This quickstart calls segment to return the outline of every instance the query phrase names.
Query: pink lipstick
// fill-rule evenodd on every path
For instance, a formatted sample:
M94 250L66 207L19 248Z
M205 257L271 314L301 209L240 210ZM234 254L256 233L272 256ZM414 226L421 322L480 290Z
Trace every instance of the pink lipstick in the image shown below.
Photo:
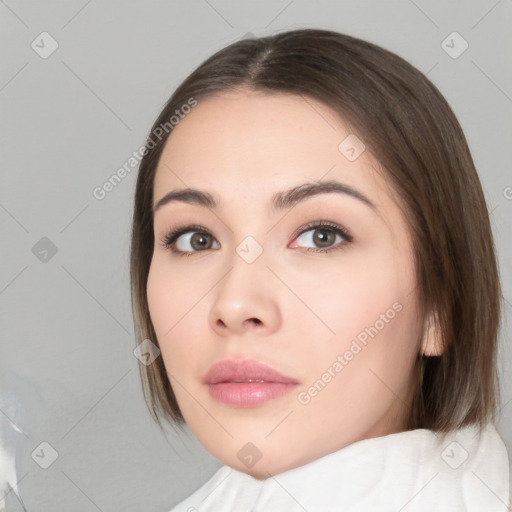
M290 392L300 383L296 380L282 374L271 367L258 361L249 359L241 360L227 359L214 363L202 381L208 386L210 395L218 401L234 407L256 407Z

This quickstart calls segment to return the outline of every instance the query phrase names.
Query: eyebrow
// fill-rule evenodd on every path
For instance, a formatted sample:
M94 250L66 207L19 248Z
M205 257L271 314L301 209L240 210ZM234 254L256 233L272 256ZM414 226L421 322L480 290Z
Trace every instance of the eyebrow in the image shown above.
M296 186L288 190L279 192L274 195L271 202L272 209L277 211L292 207L308 198L321 194L332 193L338 193L350 196L359 200L371 208L375 210L376 208L375 204L363 194L350 186L333 180L314 183L307 183ZM190 188L186 188L179 190L171 191L159 200L153 208L153 214L165 205L175 201L189 204L202 206L211 209L217 209L220 203L213 195L208 192Z

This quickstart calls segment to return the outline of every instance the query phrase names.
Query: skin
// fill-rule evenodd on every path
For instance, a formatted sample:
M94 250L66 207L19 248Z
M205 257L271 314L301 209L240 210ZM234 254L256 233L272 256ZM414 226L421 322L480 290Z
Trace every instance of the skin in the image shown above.
M204 99L173 129L158 165L154 186L154 204L170 191L190 187L208 191L222 201L218 210L172 201L154 213L155 246L146 289L150 313L168 375L184 418L201 443L223 463L260 479L297 467L360 440L403 431L411 402L417 354L426 348L434 355L436 344L418 321L419 306L411 240L408 225L377 163L366 150L352 163L337 148L351 131L333 111L313 99L283 93L275 94L241 90ZM255 408L237 408L214 401L202 379L212 364L226 358L253 358L301 382L297 390ZM375 210L353 196L333 192L316 195L284 211L272 211L269 205L273 194L297 185L332 180L352 186L375 204ZM373 326L397 302L402 308L362 348L307 404L298 400L348 348L365 327ZM197 223L208 230L210 247L203 251L190 244L190 233L181 236L180 249L196 252L190 256L179 256L159 243L172 228ZM306 250L323 248L312 237L318 230L301 226L322 219L344 226L354 238L350 243L337 236L329 245L343 248L322 253ZM250 234L264 250L254 262L248 263L235 252L238 245ZM236 454L249 441L261 452L261 459L249 468Z

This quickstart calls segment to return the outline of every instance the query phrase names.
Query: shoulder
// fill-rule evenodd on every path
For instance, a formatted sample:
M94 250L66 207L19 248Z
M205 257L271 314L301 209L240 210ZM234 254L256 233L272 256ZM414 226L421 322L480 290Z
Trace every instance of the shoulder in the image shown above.
M214 473L214 475L204 484L188 497L173 507L169 512L183 512L232 511L245 504L250 508L256 499L260 490L263 485L263 481L259 481L244 473L239 472L228 466L224 465Z

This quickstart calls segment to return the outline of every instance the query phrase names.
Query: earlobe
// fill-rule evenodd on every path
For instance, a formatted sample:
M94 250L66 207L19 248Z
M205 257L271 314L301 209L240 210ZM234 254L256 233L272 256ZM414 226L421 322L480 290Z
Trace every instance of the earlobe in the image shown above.
M425 356L441 356L444 350L444 345L441 333L438 317L436 313L431 313L428 317L425 323L424 334L421 347L421 354Z

